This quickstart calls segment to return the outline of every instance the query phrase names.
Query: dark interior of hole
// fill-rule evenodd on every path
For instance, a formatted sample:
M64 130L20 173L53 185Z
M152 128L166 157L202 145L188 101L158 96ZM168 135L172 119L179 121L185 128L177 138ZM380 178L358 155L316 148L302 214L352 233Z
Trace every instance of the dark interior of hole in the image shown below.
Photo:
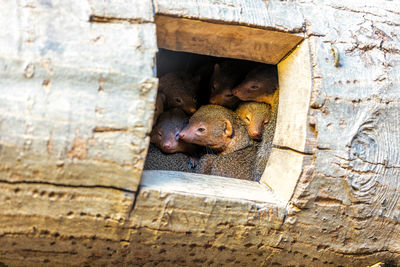
M194 77L201 76L197 73L205 66L211 66L210 72L202 77L199 82L200 86L197 94L198 100L197 109L201 106L209 104L210 92L210 80L216 63L220 65L224 62L233 62L238 64L244 68L238 72L243 76L239 79L242 81L248 72L256 67L265 66L269 66L276 73L276 66L242 60L223 58L184 52L177 52L164 49L159 49L156 60L157 64L157 75L159 78L169 73L180 71L192 74ZM177 171L196 172L202 173L205 170L200 170L195 167L204 154L219 154L208 147L200 147L196 153L164 153L153 144L150 144L149 151L145 165L145 169L171 170ZM260 140L251 140L257 154L260 154L262 149L266 146L270 147L270 144L265 144ZM257 177L249 175L248 180L254 180L258 181L262 172L259 169ZM260 168L264 169L265 165L258 167L255 158L252 168ZM218 172L217 175L226 176L231 175L224 175L224 172ZM237 105L229 108L234 112ZM246 151L243 155L239 155L239 157L245 157ZM237 166L229 166L226 168L239 167ZM235 86L239 84L241 82L236 82ZM269 122L275 124L276 121ZM175 137L179 140L179 135ZM153 129L152 135L155 134ZM210 70L210 67L205 68ZM218 169L218 166L213 167ZM171 108L167 107L167 110Z

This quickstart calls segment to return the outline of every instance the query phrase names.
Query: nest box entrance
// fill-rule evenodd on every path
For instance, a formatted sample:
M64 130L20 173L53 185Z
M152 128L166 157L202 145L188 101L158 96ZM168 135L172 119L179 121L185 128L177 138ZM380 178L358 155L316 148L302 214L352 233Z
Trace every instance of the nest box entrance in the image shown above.
M267 185L285 200L289 200L305 164L305 156L310 153L311 148L307 141L309 133L308 115L311 92L311 69L308 45L301 36L276 31L237 25L224 24L220 22L211 22L159 15L155 19L157 30L157 40L160 51L157 60L158 77L170 71L175 71L183 66L180 62L185 62L187 68L192 68L205 62L209 63L217 59L233 59L237 61L259 64L268 64L276 67L279 84L279 107L273 140L270 145L268 161L259 182Z

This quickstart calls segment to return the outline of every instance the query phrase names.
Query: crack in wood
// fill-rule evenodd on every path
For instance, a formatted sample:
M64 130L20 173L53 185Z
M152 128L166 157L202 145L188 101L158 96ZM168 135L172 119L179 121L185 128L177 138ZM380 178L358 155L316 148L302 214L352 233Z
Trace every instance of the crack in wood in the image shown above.
M64 254L75 255L79 253L76 251L57 251L43 250L27 249L22 249L19 251L31 253L35 253L52 254Z
M305 152L299 151L290 147L277 145L274 145L274 149L275 148L282 150L287 150L303 155L313 155L313 153L307 152Z
M138 24L149 24L149 23L153 24L155 22L151 21L142 19L134 18L126 18L108 17L104 16L90 15L89 20L89 22L94 23L110 23L110 24L114 23L119 24L123 23Z
M110 127L104 126L97 126L99 127L95 127L92 131L93 133L97 133L112 132L127 132L128 130L128 128L127 127L119 128Z
M55 186L56 187L77 188L101 188L105 189L121 191L127 193L135 194L137 192L123 188L113 186L97 185L78 185L62 184L49 182L41 181L26 181L22 180L20 181L16 181L0 180L0 183L11 184L13 185L24 184L47 185Z

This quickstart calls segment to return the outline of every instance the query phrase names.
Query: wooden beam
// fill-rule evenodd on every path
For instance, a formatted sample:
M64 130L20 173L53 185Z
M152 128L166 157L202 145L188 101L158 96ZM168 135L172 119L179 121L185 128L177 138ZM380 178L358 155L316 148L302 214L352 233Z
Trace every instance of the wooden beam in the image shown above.
M213 56L233 58L248 60L272 64L276 64L290 52L303 38L295 35L263 29L247 27L247 26L221 24L189 19L158 15L155 19L157 27L157 37L158 47L176 51L180 51L189 52Z

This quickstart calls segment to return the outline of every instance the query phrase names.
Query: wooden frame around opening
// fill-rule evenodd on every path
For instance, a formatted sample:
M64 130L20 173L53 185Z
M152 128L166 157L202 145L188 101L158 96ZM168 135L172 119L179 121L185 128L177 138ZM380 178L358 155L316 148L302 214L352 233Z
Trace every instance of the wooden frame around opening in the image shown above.
M176 51L188 52L206 55L248 60L271 64L277 64L280 89L278 118L273 143L275 147L273 148L266 168L261 178L260 183L267 185L284 201L289 201L292 195L298 180L302 172L306 155L310 148L307 142L308 130L308 116L311 93L311 68L308 43L299 36L275 31L238 25L228 25L219 23L173 17L158 14L155 19L157 30L157 37L158 47Z

